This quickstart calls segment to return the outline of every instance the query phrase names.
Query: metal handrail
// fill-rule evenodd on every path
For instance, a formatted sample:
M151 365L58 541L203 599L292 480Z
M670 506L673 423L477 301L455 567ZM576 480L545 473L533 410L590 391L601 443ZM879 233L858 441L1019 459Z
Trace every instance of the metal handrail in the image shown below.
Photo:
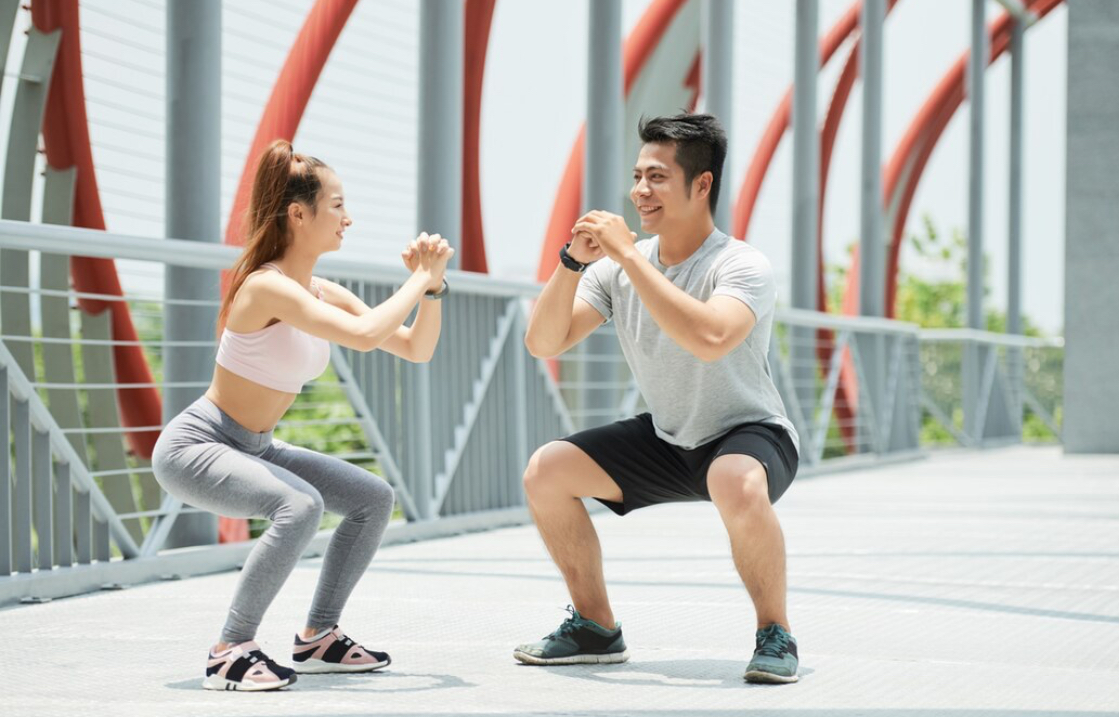
M33 429L49 434L51 450L60 458L61 462L69 465L71 478L80 491L90 494L92 508L96 517L107 524L111 534L123 556L129 558L139 556L140 550L125 526L97 485L42 401L7 348L0 342L0 366L4 366L8 372L9 391L17 401L27 402Z
M98 258L147 261L192 268L223 270L230 268L241 252L241 248L214 243L129 236L88 229L0 219L0 245L12 249ZM357 260L335 256L325 256L315 266L321 275L342 279L360 281L403 282L410 275L405 268L396 264ZM446 273L455 293L478 294L490 296L534 298L541 288L537 283L498 279L476 273L452 270Z

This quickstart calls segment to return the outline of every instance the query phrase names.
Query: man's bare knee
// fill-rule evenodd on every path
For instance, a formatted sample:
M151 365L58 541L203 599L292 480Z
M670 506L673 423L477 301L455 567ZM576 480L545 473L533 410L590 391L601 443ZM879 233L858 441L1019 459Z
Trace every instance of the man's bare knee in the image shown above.
M768 486L765 468L755 459L736 456L726 456L722 458L742 458L746 460L730 460L716 459L708 473L708 490L714 503L722 512L734 515L747 515L769 505Z
M529 500L537 500L558 495L570 497L570 490L565 490L565 472L562 467L562 461L557 454L562 452L561 441L553 441L542 446L536 450L530 459L523 477L524 489Z
M611 478L581 449L570 442L559 440L544 445L535 452L530 460L523 477L525 492L530 502L559 498L577 498L594 497L617 501L622 499L621 491Z

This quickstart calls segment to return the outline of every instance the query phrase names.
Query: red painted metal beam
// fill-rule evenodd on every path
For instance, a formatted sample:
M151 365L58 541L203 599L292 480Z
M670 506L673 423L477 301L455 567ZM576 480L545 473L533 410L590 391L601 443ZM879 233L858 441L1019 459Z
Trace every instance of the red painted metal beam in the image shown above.
M358 0L317 0L307 17L284 63L265 108L250 148L234 199L225 235L225 244L243 245L245 214L248 208L255 168L260 155L271 142L277 139L293 140L315 85L338 38Z
M106 228L94 169L85 103L81 57L79 9L77 0L34 0L31 6L32 22L39 31L47 33L61 29L62 34L46 104L42 130L48 166L57 170L76 169L75 192L72 219L73 226L101 230ZM74 289L80 292L117 296L124 296L113 260L75 256L71 258L71 272ZM157 425L161 424L161 400L156 388L118 388L117 397L123 425L129 427ZM151 384L153 379L140 345L113 346L114 369L117 381L124 384ZM111 311L112 339L119 341L137 342L138 338L126 302L88 299L79 299L80 309L94 315ZM127 438L131 451L144 458L149 458L158 436L158 431L128 432Z
M791 85L782 98L765 130L753 157L735 205L733 216L733 236L746 240L750 221L762 185L777 148L790 123L792 104L792 89ZM824 66L844 41L857 30L861 8L861 0L857 0L819 42L820 67Z
M466 0L464 30L465 75L464 80L464 116L461 249L460 266L463 270L484 273L488 272L481 201L480 149L481 101L489 36L496 0Z

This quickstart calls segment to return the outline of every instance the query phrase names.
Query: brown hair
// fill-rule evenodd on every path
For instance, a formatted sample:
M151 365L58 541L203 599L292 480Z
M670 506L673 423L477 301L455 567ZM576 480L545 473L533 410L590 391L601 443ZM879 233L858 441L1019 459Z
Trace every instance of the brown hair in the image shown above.
M264 264L282 257L290 245L291 239L288 223L288 208L293 201L308 205L313 217L322 187L319 169L329 169L324 162L311 156L295 153L289 141L275 139L261 155L257 165L246 221L244 250L231 270L231 279L220 309L218 320L219 333L225 325L233 299L249 274L259 269Z

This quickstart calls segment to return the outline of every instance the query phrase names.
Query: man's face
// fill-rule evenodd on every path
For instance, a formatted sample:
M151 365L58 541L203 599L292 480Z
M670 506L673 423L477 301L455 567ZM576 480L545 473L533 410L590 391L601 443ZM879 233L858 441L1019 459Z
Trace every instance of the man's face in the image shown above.
M641 149L633 172L634 182L630 196L639 214L642 230L650 234L661 234L666 228L681 223L688 222L697 209L697 204L706 204L706 197L698 198L693 188L690 197L687 188L684 169L675 161L676 147L674 143L646 143Z

